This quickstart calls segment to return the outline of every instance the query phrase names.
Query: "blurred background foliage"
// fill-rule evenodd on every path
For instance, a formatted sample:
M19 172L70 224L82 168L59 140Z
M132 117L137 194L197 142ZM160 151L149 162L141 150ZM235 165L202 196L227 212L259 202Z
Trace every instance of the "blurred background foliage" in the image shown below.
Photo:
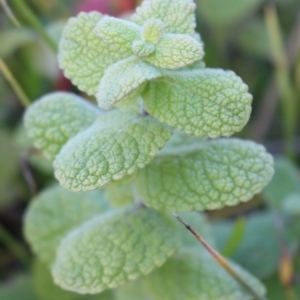
M218 248L225 255L240 264L262 280L268 289L268 298L272 300L286 300L300 299L300 178L299 174L300 152L300 0L197 0L197 26L205 45L205 61L207 66L234 70L248 85L253 98L253 112L248 124L238 136L261 142L276 158L276 174L269 186L259 195L249 202L235 207L207 213L209 217ZM79 296L56 288L46 268L34 259L22 235L22 216L31 197L54 181L51 164L44 159L41 152L34 148L26 136L22 123L24 108L18 97L6 80L8 75L3 66L8 68L31 102L48 92L66 90L80 93L63 75L58 67L53 44L43 38L43 34L50 36L55 45L58 41L66 20L80 11L97 11L116 16L127 15L139 4L137 0L25 0L0 1L0 100L0 290L0 300L29 299L114 299L111 293L99 296ZM14 14L19 26L8 17L10 9ZM33 13L34 19L27 15L26 9Z

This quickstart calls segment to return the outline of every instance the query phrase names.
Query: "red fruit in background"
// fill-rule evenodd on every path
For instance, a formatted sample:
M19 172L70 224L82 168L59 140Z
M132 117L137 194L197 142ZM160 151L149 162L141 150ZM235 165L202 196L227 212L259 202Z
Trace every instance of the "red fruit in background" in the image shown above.
M87 12L92 11L98 11L104 14L107 14L115 16L119 15L123 13L129 12L135 9L136 5L136 1L134 0L81 0L75 9L76 13L83 11Z

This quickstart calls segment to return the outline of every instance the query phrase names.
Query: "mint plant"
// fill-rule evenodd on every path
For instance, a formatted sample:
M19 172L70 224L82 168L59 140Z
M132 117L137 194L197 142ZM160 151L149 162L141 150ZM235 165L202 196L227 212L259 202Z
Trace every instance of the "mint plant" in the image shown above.
M49 159L53 161L55 176L61 185L50 188L35 199L28 210L25 220L25 234L34 251L50 268L55 282L64 289L81 293L99 293L108 289L116 288L136 279L143 281L148 288L140 289L141 294L129 299L141 299L150 293L153 299L174 299L178 286L176 271L179 265L185 267L192 282L182 291L184 299L219 299L223 296L235 300L252 299L250 295L209 259L204 251L198 252L173 219L169 212L187 212L198 210L216 209L248 201L269 182L273 174L273 160L264 147L253 142L228 137L241 130L250 118L252 96L247 92L247 86L234 72L205 68L203 42L195 30L195 3L191 0L145 0L129 21L102 15L96 12L84 13L70 19L64 30L59 47L59 63L65 74L80 90L96 98L100 108L71 93L52 93L36 101L26 112L25 123L28 134ZM237 266L237 271L248 280L262 296L265 291L259 282ZM169 297L162 295L165 273L171 273ZM221 286L197 284L201 276L209 283L217 279ZM198 218L199 214L187 214L192 221ZM126 293L119 290L123 298Z

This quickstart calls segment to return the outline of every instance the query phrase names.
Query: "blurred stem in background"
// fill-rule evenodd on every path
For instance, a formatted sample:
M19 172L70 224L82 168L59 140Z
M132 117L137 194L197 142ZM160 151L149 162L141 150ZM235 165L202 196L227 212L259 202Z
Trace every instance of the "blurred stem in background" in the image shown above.
M15 78L12 74L8 67L2 59L0 57L0 70L4 76L11 86L15 93L18 97L20 101L24 108L28 107L30 104L31 103L29 99Z
M5 0L0 0L0 4L2 5L3 9L4 10L6 14L15 26L19 27L20 25L19 21L17 19L12 12L10 8Z
M23 245L18 242L0 223L0 240L18 259L21 262L26 266L28 266L30 262L30 258L26 250Z
M36 29L43 38L45 41L54 52L57 52L57 45L53 39L52 39L44 28L40 21L35 15L24 0L11 0L18 11L26 20L32 27Z
M285 143L285 154L291 158L295 158L295 142L296 132L297 110L297 106L296 95L290 78L287 60L283 44L282 37L277 14L275 6L270 4L265 7L265 22L266 22L271 49L275 66L275 75L281 98L281 106L282 108Z

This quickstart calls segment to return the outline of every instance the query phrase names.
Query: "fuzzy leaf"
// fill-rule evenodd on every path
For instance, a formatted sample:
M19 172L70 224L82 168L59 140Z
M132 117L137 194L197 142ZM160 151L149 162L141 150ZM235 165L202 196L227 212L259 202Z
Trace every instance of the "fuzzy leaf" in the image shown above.
M100 192L78 193L74 193L67 191L59 186L54 186L56 187L49 188L36 197L31 203L25 217L25 235L35 253L39 256L41 260L51 265L55 257L56 248L61 240L69 231L92 217L101 213L107 210L109 205L103 198Z
M143 40L151 43L155 44L158 42L164 31L164 24L161 20L152 18L152 19L147 20L143 25L141 35Z
M115 47L116 50L132 55L132 44L134 40L140 39L141 35L141 27L131 22L124 20L108 16L104 16L96 26L94 32L105 42Z
M144 117L132 111L118 110L100 117L90 128L79 134L67 143L57 157L54 163L56 177L62 185L68 189L75 191L81 191L92 190L130 174L143 167L151 161L157 152L163 147L165 143L170 137L172 133L171 129L161 124L152 117Z
M103 293L96 295L82 295L75 293L63 290L61 288L54 284L50 271L47 266L38 261L36 261L33 266L34 287L39 297L38 300L116 300L113 291L106 291ZM18 300L23 299L24 298L19 298Z
M174 224L171 219L150 209L130 206L123 209L111 212L103 216L95 218L69 234L60 245L57 252L57 258L52 270L55 282L63 288L81 293L98 293L109 288L114 288L149 273L155 268L161 266L166 260L178 248L178 239L174 233Z
M68 22L63 32L63 35L59 47L59 55L58 57L60 66L64 71L65 76L68 78L83 91L91 95L96 96L100 80L108 66L128 56L127 53L122 53L120 49L116 50L114 47L107 44L97 36L93 30L102 17L102 15L96 12L92 12L90 13L81 13L75 18L71 18Z
M242 287L208 255L199 252L195 250L182 250L167 261L164 265L147 276L142 278L136 282L120 288L117 295L117 299L127 300L136 299L167 300L225 300L253 300L253 297ZM247 282L261 295L265 295L266 291L260 282L241 268L234 264L233 266L240 275ZM137 298L136 291L140 292Z
M83 99L73 94L64 92L54 92L43 97L30 106L26 112L24 120L28 135L34 142L35 146L42 150L48 159L53 160L65 143L79 132L90 126L96 119L100 115L101 111Z
M276 159L274 167L275 167L275 173L273 178L263 191L263 194L268 203L272 206L276 208L283 208L285 198L293 194L300 193L300 178L299 173L296 166L290 161L285 158L281 157Z
M250 200L255 194L259 193L262 189L270 180L273 174L273 159L266 151L264 147L249 141L244 141L236 139L225 139L209 142L204 145L198 150L182 155L163 156L159 157L149 164L145 169L141 170L136 182L138 195L141 200L148 206L158 209L164 209L172 211L184 211L212 209L217 209L227 206L232 206Z
M166 75L158 79L151 82L143 94L145 101L145 107L148 112L160 121L184 131L189 134L193 134L202 137L206 136L214 138L221 136L229 136L241 130L247 122L250 117L252 96L247 92L248 88L242 81L242 80L231 71L225 71L217 69L201 69L192 71L170 72Z
M138 58L130 57L130 58L120 61L113 65L108 68L105 73L100 83L97 96L98 103L101 109L108 109L116 103L129 95L141 86L145 82L156 78L161 76L161 72L156 68L143 61Z
M203 49L202 44L192 37L188 35L184 34L166 34L161 38L155 46L156 49L153 54L143 59L148 62L160 68L169 69L174 69L182 67L189 65L198 61L203 57L204 53Z
M132 16L132 20L138 24L142 25L149 19L155 18L160 20L164 23L165 31L169 33L177 33L193 35L196 25L195 16L194 11L195 13L196 6L193 0L145 0L140 7L137 8L136 13Z

